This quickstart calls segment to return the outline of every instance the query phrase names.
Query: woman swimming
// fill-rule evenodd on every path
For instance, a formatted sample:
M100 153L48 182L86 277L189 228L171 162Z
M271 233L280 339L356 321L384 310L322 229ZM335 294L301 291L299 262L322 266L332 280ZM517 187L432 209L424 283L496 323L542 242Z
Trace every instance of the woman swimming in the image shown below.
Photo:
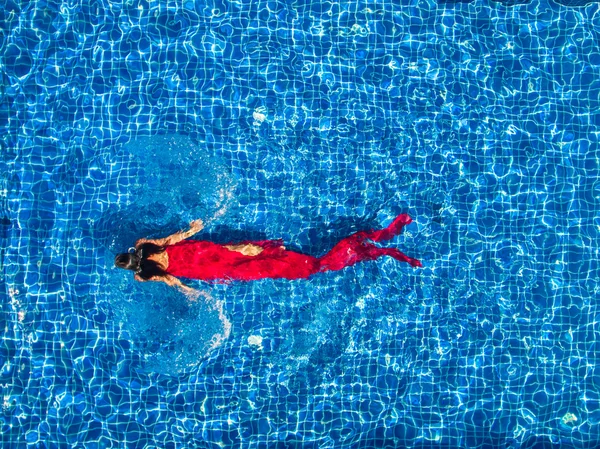
M203 229L203 221L197 220L192 222L188 231L181 231L162 239L139 239L130 253L118 254L115 259L115 266L135 272L136 281L160 281L189 290L178 278L182 277L207 281L227 281L232 280L247 281L270 278L303 279L317 273L342 269L362 261L374 260L382 256L389 256L415 267L423 266L418 260L408 257L397 249L375 247L370 241L377 242L390 239L400 233L403 227L413 221L408 215L402 214L395 218L386 229L358 232L341 240L326 254L319 258L284 249L282 240L249 241L235 244L223 245L201 240L186 240Z

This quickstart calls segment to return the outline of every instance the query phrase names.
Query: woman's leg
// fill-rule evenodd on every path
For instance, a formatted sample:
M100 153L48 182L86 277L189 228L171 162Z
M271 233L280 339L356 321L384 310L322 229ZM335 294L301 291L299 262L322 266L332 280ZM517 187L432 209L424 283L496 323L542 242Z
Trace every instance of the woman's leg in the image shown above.
M406 214L401 214L394 219L390 225L385 228L381 230L364 231L356 233L355 235L361 235L363 238L371 240L375 242L379 242L384 240L388 240L394 237L400 233L403 227L411 223L412 221L411 217Z
M393 248L379 248L369 243L365 243L364 240L380 241L390 239L399 233L405 225L409 224L412 220L408 215L402 214L395 219L389 226L382 230L358 232L342 240L332 248L332 250L319 259L320 265L320 271L330 271L339 270L345 267L353 265L358 262L363 261L374 260L382 256L390 256L400 261L409 263L412 267L422 266L418 260L411 258L407 256L397 249Z
M368 256L361 260L374 260L382 256L390 256L402 262L407 262L413 267L423 267L420 261L416 259L411 258L395 248L379 248L372 245L368 243L362 245L366 248L365 252Z
M241 243L239 244L224 245L224 247L232 251L238 252L244 255L249 256L255 256L263 252L263 247L250 243Z

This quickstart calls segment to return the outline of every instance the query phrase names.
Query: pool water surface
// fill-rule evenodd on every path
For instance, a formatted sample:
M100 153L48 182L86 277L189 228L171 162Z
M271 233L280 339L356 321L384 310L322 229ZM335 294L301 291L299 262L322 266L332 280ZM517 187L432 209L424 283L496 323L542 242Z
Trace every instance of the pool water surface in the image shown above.
M1 447L12 448L588 448L600 445L599 204L600 17L597 3L578 5L533 0L527 3L409 1L151 1L5 0L0 12L0 318ZM140 237L163 237L202 217L206 227L197 237L221 242L283 238L288 248L320 257L342 238L358 230L385 227L399 213L408 213L415 221L388 244L424 262L418 270L387 257L298 281L270 280L213 284L185 281L202 293L196 303L163 284L133 282L131 274L113 267L115 253L126 251Z

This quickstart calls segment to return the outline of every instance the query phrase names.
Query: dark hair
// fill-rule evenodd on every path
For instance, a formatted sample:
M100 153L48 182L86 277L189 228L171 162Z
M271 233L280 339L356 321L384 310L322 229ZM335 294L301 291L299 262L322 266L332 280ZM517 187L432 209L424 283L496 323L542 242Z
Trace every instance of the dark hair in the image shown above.
M126 253L118 254L115 258L115 266L125 269L133 271L143 279L148 280L153 277L157 276L161 277L167 274L155 261L148 259L148 256L155 254L161 253L165 250L163 247L150 243L144 243L136 248L135 253Z

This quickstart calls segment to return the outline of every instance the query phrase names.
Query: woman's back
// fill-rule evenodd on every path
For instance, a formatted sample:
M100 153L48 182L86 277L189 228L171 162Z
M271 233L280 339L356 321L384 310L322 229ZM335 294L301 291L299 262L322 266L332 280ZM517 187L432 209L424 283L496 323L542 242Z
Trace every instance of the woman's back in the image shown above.
M319 270L319 262L317 258L307 255L285 250L280 240L253 241L252 244L262 247L263 251L256 255L246 255L240 252L230 250L226 246L207 241L191 240L185 240L173 245L165 247L169 260L167 272L174 276L210 281L227 280L238 280L247 281L268 278L302 279L307 277Z

